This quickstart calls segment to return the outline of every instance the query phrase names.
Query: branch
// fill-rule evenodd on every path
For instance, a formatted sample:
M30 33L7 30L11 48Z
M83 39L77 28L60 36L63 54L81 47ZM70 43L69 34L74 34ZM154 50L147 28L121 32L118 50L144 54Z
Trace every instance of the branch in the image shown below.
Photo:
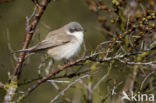
M49 2L49 0L42 0L41 4L39 5L43 5L39 7L37 12L36 13L35 15L34 13L34 17L31 23L30 24L28 19L27 18L26 25L26 34L23 46L22 45L22 49L24 49L28 48L28 46L31 40L37 25L47 6ZM24 62L26 53L24 52L22 52L18 55L20 55L18 59L18 61L14 70L14 74L12 75L17 75L18 79L19 78L21 71L23 63Z
M141 84L140 89L141 90L142 90L145 82L148 78L156 72L156 70L155 70L151 72L144 78L144 79Z
M29 45L35 30L38 23L45 10L47 6L50 1L51 0L43 0L39 3L41 4L37 6L40 6L38 7L38 11L34 14L33 19L31 23L30 24L28 19L27 18L26 25L26 32L25 39L23 44L22 49L27 49ZM17 82L19 78L22 71L22 67L23 63L25 60L26 53L25 52L21 52L19 55L18 60L14 69L14 70L11 81L9 84L9 86L3 102L4 103L10 103L12 100L15 94L17 87ZM32 0L35 1L37 0Z
M79 59L73 62L71 62L62 66L62 67L55 69L53 70L56 70L52 72L47 75L40 80L37 81L32 87L28 88L28 90L21 96L20 96L16 102L18 103L19 102L25 98L34 90L41 84L47 81L50 77L55 75L62 71L63 70L69 68L67 67L72 67L79 64L80 63L82 63L86 61L86 60L90 60L94 57L99 55L100 54L102 53L100 52L101 53L96 53L89 56L84 57L86 58Z
M130 62L129 61L127 62L128 61L119 60L120 62L131 65L148 65L154 67L156 67L156 65L153 61L149 62L144 62L146 63L140 62L132 62L134 61Z
M41 6L38 1L39 0L32 0L33 2L36 6L36 7L40 8L38 7L42 7Z
M62 95L71 87L76 83L82 79L88 77L90 75L86 74L88 75L85 75L77 79L72 82L63 90L54 98L49 102L52 103L56 100Z
M71 78L85 74L89 72L89 70L86 70L81 72L75 73L66 74L58 76L55 77L55 76L47 80L59 79L62 78ZM30 80L27 80L23 82L19 83L19 86L26 85L31 83L40 79L42 79L42 77L40 76L35 78L34 78Z
M138 52L125 54L123 55L118 55L113 57L99 58L95 58L99 55L104 53L101 52L92 54L83 58L79 59L77 59L77 60L64 65L62 67L54 69L54 71L45 76L41 79L36 82L32 87L28 88L28 90L21 96L20 96L16 102L20 102L21 101L25 98L34 90L40 85L50 79L50 77L55 75L68 68L68 67L72 67L80 64L81 62L81 66L83 62L84 63L88 60L96 62L101 62L99 63L105 62L109 62L109 61L121 59L127 57L134 55L140 54L146 51L140 51Z

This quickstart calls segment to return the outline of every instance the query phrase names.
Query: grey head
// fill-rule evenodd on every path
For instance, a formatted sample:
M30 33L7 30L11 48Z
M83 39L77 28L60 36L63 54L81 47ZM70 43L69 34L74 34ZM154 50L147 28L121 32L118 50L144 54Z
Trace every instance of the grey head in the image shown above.
M63 27L67 30L67 31L71 33L78 32L85 32L85 29L77 22L71 22L67 24Z

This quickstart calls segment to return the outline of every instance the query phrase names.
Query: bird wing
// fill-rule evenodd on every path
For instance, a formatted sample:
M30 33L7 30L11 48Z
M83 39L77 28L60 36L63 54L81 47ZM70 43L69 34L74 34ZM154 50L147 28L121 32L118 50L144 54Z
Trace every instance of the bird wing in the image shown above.
M65 44L69 42L70 42L72 37L70 35L66 35L58 34L59 35L52 36L52 37L45 40L39 43L32 47L31 46L31 51L35 51L45 49L51 48Z
M44 40L35 45L30 48L22 50L15 51L15 53L20 52L33 52L43 50L50 48L51 48L65 44L71 42L71 41L73 37L74 36L70 35L59 34L57 35L52 36L48 38L47 38Z

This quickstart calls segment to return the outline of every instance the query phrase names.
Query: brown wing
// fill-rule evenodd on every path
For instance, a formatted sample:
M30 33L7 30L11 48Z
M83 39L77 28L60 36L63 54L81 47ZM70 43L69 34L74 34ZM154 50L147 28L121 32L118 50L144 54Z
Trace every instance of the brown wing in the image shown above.
M72 38L74 38L74 37L70 35L58 34L56 35L50 36L50 37L45 39L45 40L42 41L30 48L22 50L15 51L14 53L21 52L34 52L47 49L50 48L51 48L65 44L71 42Z
M60 34L60 30L63 34L64 32L63 33L64 29L63 31L61 27L60 29L57 29L52 31L48 33L45 39L47 39L59 34Z
M55 47L58 46L68 43L72 40L73 37L69 35L59 34L57 35L51 36L50 38L46 38L46 40L44 40L41 42L30 48L28 49L32 52L37 51L39 50L42 50Z

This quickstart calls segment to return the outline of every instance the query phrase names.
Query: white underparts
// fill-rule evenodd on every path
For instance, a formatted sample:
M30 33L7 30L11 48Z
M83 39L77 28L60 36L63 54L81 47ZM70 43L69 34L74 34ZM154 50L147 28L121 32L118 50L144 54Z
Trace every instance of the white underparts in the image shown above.
M72 41L66 44L56 47L52 49L48 50L48 54L52 56L52 58L56 60L69 59L74 56L80 51L81 45L83 42L83 32L76 32L72 33L68 34L70 33L67 34L72 35L76 37L77 38Z

